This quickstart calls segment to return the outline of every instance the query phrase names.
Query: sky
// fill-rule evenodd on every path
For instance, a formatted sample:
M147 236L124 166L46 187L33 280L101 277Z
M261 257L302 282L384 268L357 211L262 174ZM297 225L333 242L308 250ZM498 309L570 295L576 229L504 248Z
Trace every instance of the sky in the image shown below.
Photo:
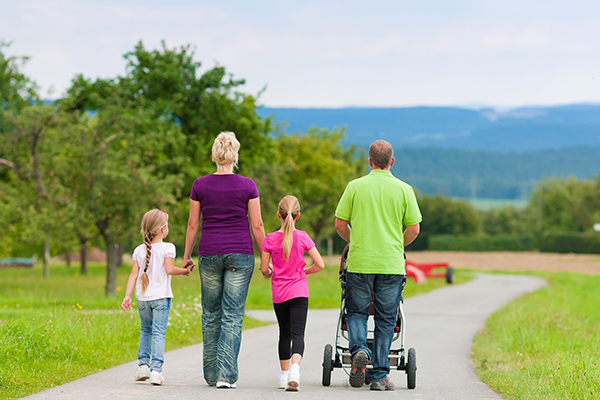
M0 39L11 43L4 54L31 57L21 70L40 85L44 99L62 97L76 73L91 78L114 78L125 73L124 55L141 40L147 49L159 48L163 39L169 48L191 45L203 71L220 64L237 79L245 79L244 93L261 94L257 103L270 107L345 107L464 106L476 108L481 105L503 108L522 106L600 103L600 0L498 0L494 1L460 0L285 1L248 1L28 0L0 0Z

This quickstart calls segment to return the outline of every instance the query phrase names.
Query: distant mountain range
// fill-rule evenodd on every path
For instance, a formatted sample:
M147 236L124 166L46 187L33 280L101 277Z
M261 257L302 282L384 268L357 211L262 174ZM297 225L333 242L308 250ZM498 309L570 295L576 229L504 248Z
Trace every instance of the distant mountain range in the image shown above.
M395 147L436 147L461 149L521 152L530 150L559 149L572 146L600 146L600 105L568 105L552 107L522 108L501 112L490 109L473 110L460 108L446 107L369 108L309 109L287 108L261 108L257 111L264 117L272 115L275 122L288 124L285 128L286 132L291 133L298 131L305 132L311 127L316 126L323 128L346 127L347 141L364 147L378 139L385 139Z
M346 142L365 148L376 139L386 139L396 148L397 163L393 168L394 174L424 193L440 193L454 197L477 198L526 199L537 182L546 177L566 177L571 175L584 179L600 174L600 105L566 105L568 106L519 108L500 112L493 109L473 110L449 107L373 108L313 109L277 108L259 108L259 113L264 117L272 115L276 123L285 124L285 133L305 132L312 126L323 128L346 127Z

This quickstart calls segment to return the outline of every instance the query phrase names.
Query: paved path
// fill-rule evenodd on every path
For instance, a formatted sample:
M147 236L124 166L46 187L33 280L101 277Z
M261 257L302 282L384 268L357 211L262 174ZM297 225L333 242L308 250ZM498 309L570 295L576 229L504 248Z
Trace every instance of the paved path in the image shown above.
M411 390L406 389L406 374L400 371L391 371L390 378L396 383L397 391L384 393L368 391L368 386L358 389L349 386L346 373L341 369L333 369L330 387L321 386L323 348L327 343L334 344L339 310L309 310L305 356L301 368L301 385L298 394L276 389L276 381L279 371L276 348L277 340L277 325L244 331L240 359L240 378L236 390L218 389L207 386L202 378L201 344L167 352L164 370L166 385L159 387L132 381L137 362L128 363L28 397L32 400L97 399L135 399L146 400L239 398L244 399L277 399L290 396L296 399L322 399L395 398L427 400L502 399L477 378L469 355L473 337L483 326L485 320L491 313L522 294L536 290L546 284L542 279L524 276L482 274L466 284L451 286L406 300L404 307L406 315L406 348L415 347L417 354L417 389ZM250 311L248 315L265 320L274 320L273 311Z

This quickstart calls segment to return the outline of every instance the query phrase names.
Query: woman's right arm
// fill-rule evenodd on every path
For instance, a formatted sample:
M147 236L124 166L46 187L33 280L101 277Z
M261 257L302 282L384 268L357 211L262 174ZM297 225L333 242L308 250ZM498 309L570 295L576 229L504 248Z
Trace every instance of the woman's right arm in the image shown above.
M200 219L201 207L200 202L195 200L190 199L190 210L186 234L185 244L185 248L182 267L191 269L192 271L195 264L193 261L191 256L193 248L195 244L199 229L199 223Z

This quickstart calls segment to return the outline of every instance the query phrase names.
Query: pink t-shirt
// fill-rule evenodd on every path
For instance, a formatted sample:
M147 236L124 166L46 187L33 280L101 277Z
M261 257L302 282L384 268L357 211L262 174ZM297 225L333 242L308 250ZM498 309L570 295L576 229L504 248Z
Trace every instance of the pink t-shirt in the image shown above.
M315 244L305 231L295 230L293 233L293 242L288 261L284 259L282 244L283 236L283 232L274 232L267 235L262 245L262 250L271 254L273 267L272 284L272 291L273 303L281 303L294 298L303 297L309 298L308 286L306 276L304 269L306 265L304 258L304 252L313 248Z

